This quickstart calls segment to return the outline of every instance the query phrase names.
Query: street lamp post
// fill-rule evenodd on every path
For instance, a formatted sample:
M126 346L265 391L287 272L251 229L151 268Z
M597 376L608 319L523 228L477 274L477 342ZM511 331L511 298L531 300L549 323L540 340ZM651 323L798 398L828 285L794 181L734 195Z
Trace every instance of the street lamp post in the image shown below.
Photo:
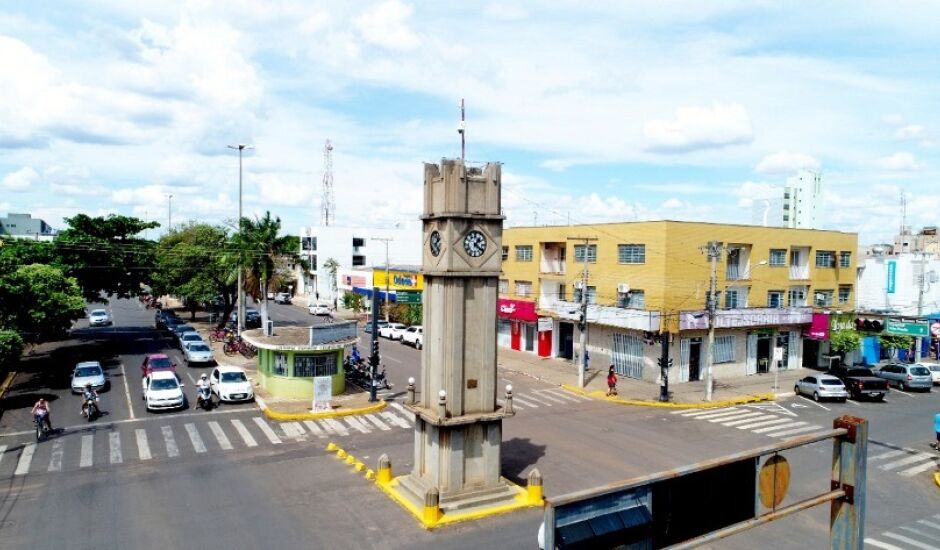
M244 329L245 319L244 275L242 266L238 266L237 294L237 333L239 337ZM239 154L239 176L238 199L238 217L237 230L241 231L241 223L243 216L242 205L243 183L243 151L247 149L254 149L253 145L240 144L236 145L228 145L228 148L238 150Z
M172 224L172 201L173 195L169 193L166 194L168 205L168 216L167 233L171 232Z
M385 297L384 301L385 307L385 320L387 324L390 320L390 311L389 296L390 288L389 277L390 273L389 268L389 242L393 240L392 238L388 237L382 238L378 237L374 237L369 240L384 242L386 255L385 264L385 278L386 282L385 289ZM373 316L376 314L373 310Z

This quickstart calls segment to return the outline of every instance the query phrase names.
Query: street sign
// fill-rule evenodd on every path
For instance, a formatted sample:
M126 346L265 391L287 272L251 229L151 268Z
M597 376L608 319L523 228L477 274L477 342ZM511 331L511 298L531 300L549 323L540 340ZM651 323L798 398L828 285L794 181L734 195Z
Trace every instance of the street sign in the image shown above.
M886 327L885 331L890 334L899 335L920 337L924 337L928 336L928 327L926 324L910 322L906 322L894 319L888 319L886 322Z
M537 328L538 332L552 331L553 327L553 319L550 317L538 317Z
M331 404L332 392L332 376L321 376L313 378L313 383L314 387L313 408L313 412L328 411L332 410Z
M402 291L400 290L396 292L396 302L402 304L422 304L422 292L418 291Z

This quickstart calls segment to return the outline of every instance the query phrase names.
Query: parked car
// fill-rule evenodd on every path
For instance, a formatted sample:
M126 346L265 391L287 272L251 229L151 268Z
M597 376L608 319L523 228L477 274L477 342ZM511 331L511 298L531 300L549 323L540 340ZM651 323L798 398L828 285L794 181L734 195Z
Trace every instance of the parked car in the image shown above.
M201 335L194 330L186 332L180 334L179 339L180 348L183 349L189 344L194 343L205 343L205 342Z
M210 385L212 392L216 394L221 402L229 402L250 401L254 399L253 389L249 380L244 370L238 367L226 366L221 366L214 369L210 377Z
M893 363L881 367L875 374L879 377L885 379L889 385L893 383L901 390L905 391L909 389L922 389L927 391L931 391L933 385L933 381L931 373L929 369L923 366L915 364L909 364Z
M96 391L104 389L108 384L101 364L97 361L88 361L78 363L73 371L70 388L73 393L82 393L87 384L91 384Z
M870 397L879 400L883 400L888 391L888 385L886 381L877 377L870 369L862 367L849 367L841 365L832 368L827 374L836 377L843 381L850 395L854 399L858 399L862 397Z
M805 395L812 396L814 400L818 402L822 399L834 399L843 402L847 399L849 394L843 382L838 378L831 376L806 376L797 382L794 388L795 395Z
M930 371L931 375L934 385L940 384L940 364L922 363L917 364L926 368Z
M365 325L364 331L371 334L372 330L372 323L370 319ZM388 322L383 320L377 320L377 324L380 331L383 327L388 325Z
M88 318L89 320L89 326L93 327L104 326L108 326L112 324L112 321L108 313L105 309L96 309L91 311Z
M183 348L184 359L188 365L197 364L211 364L215 362L213 353L211 347L201 340L193 342L184 343Z
M401 340L403 332L408 328L406 325L399 323L389 323L384 326L379 328L378 336L394 340Z
M281 292L276 294L274 299L275 303L282 304L290 304L292 300L290 294L285 292Z
M417 349L422 349L423 345L423 326L413 326L407 328L403 333L400 340L402 344L411 345Z
M164 321L163 326L166 331L173 333L176 326L184 324L183 321L174 315L171 314L164 317Z
M164 371L155 371L144 377L142 382L143 390L143 397L148 411L184 408L186 403L185 396L182 389L184 385L178 379L174 372Z
M150 354L145 357L141 367L142 371L142 377L145 377L151 373L157 371L170 371L175 373L176 364L172 362L168 356L161 353Z
M259 328L261 325L261 316L257 309L248 307L245 310L245 328ZM230 321L233 323L237 323L237 310L230 313Z
M329 303L320 301L322 302L316 302L309 305L308 310L311 315L330 315L331 309Z

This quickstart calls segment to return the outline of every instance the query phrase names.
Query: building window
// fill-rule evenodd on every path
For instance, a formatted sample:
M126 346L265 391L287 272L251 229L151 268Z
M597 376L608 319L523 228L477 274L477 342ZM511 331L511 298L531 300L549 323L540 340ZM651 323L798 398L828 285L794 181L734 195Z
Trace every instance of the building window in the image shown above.
M515 247L515 251L516 261L525 262L531 262L533 258L533 247L530 245L519 245Z
M773 266L782 267L786 266L786 259L787 253L786 249L771 249L769 256L769 266Z
M833 297L834 293L833 290L816 290L814 293L814 305L817 307L828 307L832 306L833 302Z
M767 307L772 308L780 308L784 307L784 291L768 291Z
M645 244L620 244L618 247L618 262L622 264L645 264Z
M645 346L644 340L639 336L630 334L618 333L612 333L611 358L611 362L619 375L638 379L642 379L644 366Z
M315 272L317 269L317 255L313 255L309 256L309 270Z
M641 309L645 309L645 291L633 289L627 292L617 292L618 300L618 306L622 308Z
M802 307L806 306L806 286L797 286L795 287L791 287L788 292L788 307Z
M309 251L316 251L317 247L317 237L302 237L302 250Z
M849 268L851 265L851 252L845 251L841 251L839 257L839 268Z
M363 247L365 244L365 239L363 238L358 238L354 237L353 239L352 237L352 245L354 248Z
M724 305L725 309L735 309L747 307L746 300L747 302L747 293L746 289L738 288L728 288L724 294Z
M352 259L352 265L355 266L365 266L366 264L366 257L361 255L354 255Z
M587 300L588 304L596 304L596 286L587 286ZM574 296L573 301L577 303L581 303L582 299L582 289L575 287L574 290Z
M502 261L507 261L509 256L509 247L507 246L502 246Z
M522 297L529 297L532 293L532 283L529 281L515 281L515 295Z
M337 359L335 354L325 354L321 355L295 355L294 362L294 377L309 377L332 376L337 374Z
M500 279L499 282L498 293L504 295L509 293L509 281L506 279Z
M272 374L280 376L288 376L288 357L286 353L281 353L275 352L273 355Z
M835 251L825 251L821 250L816 252L816 268L835 268Z
M566 286L563 284L558 284L557 287L557 300L561 301L565 301L566 299Z
M596 245L593 244L589 245L575 245L574 248L575 262L580 263L585 263L585 251L587 255L586 260L589 263L596 263L597 259L597 250Z
M715 364L735 362L735 336L731 335L726 336L717 336L715 339L713 356Z
M839 286L838 303L841 304L848 304L850 299L852 288L851 286Z

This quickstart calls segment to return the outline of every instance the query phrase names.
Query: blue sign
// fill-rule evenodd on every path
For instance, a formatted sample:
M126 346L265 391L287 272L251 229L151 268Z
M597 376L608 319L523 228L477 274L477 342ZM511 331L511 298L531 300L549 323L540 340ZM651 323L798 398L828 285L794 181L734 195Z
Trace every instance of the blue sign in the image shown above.
M896 281L896 260L891 260L887 262L887 288L886 292L889 294L895 293Z

